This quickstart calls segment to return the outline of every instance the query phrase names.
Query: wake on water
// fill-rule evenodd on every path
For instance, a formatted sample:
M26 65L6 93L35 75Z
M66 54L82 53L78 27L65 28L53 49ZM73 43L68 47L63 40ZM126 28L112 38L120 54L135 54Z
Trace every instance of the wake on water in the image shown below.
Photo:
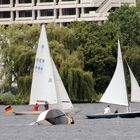
M27 125L38 125L40 124L36 122L32 122Z

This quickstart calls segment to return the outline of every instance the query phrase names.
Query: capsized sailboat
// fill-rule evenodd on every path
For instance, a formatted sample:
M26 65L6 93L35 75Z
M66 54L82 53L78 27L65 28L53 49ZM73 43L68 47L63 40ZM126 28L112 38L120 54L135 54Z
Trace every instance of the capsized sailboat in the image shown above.
M38 117L35 123L36 125L36 123L40 125L40 124L44 124L43 125L47 123L45 122L48 122L53 125L64 124L68 124L67 119L67 118L66 114L62 111L58 109L50 109L52 110L47 110L41 113Z
M119 39L118 41L118 48L117 65L115 71L110 83L105 92L101 98L100 101L101 102L107 103L120 105L124 106L129 107L128 99L127 95L127 91L125 78L124 69L120 44ZM101 114L96 114L86 115L88 119L108 118L115 118L119 117L124 118L129 118L140 117L140 112L130 112L128 111L124 113L119 113ZM140 88L128 64L127 65L129 70L131 82L131 101L138 102L140 102Z
M42 24L41 31L38 46L36 55L34 68L32 82L30 100L29 105L34 105L35 103L44 104L46 100L49 104L49 106L51 109L56 108L64 111L73 109L73 107L72 103L64 86L57 69L51 57L49 48L47 36L45 28L44 24L43 26ZM34 114L33 110L30 114ZM21 114L23 112L18 112L18 114ZM26 112L23 113L26 114ZM28 114L30 113L28 112L27 112ZM37 114L36 111L35 114Z

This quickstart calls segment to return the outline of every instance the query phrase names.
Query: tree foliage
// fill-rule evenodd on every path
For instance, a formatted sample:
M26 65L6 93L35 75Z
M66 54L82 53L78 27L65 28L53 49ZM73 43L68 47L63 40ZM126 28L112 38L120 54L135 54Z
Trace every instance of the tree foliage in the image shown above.
M23 91L20 89L23 89L24 86L19 86L20 84L20 77L27 79L26 78L26 76L31 76L34 63L35 50L33 49L33 45L35 45L35 37L32 37L38 35L39 31L38 32L34 26L31 28L27 25L11 25L6 28L7 29L3 28L2 36L4 36L5 40L3 44L1 44L1 47L2 61L4 65L2 71L1 70L1 75L4 75L5 77L3 84L2 86L1 84L1 91L5 92L12 89L12 85L16 83L17 85L17 91ZM30 93L30 89L29 88L25 88L28 89L25 96ZM18 94L22 94L19 92L18 92Z
M138 17L138 13L136 7L128 7L128 5L126 5L111 13L109 17L109 20L113 22L117 23L120 28L122 36L123 41L123 45L128 45L132 46L138 44L140 45L140 39L139 35L140 31L140 18Z
M47 34L48 38L51 55L55 63L63 81L66 88L72 101L78 102L97 101L97 95L104 92L114 72L116 66L117 48L117 41L119 37L121 43L121 47L125 58L131 67L137 80L138 80L140 84L140 54L140 26L139 5L139 1L136 7L129 7L125 5L120 8L116 10L111 12L108 18L109 20L104 23L100 25L92 22L74 22L70 24L66 27L60 26L54 24L50 24L46 25ZM14 93L17 96L14 98L22 99L15 102L27 103L29 99L31 83L36 51L37 47L40 30L40 25L34 24L36 25L31 26L24 24L13 24L6 27L0 25L0 37L1 61L3 68L0 75L5 77L4 81L0 88L2 94L9 91ZM13 88L16 83L17 89L13 91Z

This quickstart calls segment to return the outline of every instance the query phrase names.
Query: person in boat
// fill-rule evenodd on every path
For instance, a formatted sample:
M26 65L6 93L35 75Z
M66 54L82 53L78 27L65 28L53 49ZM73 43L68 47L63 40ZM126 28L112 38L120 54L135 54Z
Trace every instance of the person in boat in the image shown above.
M34 106L34 111L38 111L39 105L37 102Z
M49 103L46 101L44 105L44 110L48 110L49 108Z
M74 118L68 113L66 113L67 123L70 124L74 124Z
M114 112L114 113L118 113L118 109L117 108Z
M110 105L108 105L104 110L104 114L111 113Z

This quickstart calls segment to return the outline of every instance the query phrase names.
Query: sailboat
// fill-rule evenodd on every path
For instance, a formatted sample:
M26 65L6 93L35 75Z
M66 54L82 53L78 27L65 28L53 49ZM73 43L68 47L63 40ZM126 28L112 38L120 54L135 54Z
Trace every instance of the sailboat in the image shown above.
M127 110L125 113L118 113L100 114L95 114L87 115L87 118L90 119L107 118L115 118L119 117L124 118L129 118L140 117L140 112L129 112L129 104L127 94L128 96L127 91L125 78L124 69L121 50L119 39L118 41L118 48L117 65L115 71L110 83L109 84L105 92L102 97L101 96L100 102L112 104L123 105L121 106L126 106ZM136 102L140 102L140 88L137 81L132 72L129 65L127 64L129 70L131 82L131 101Z
M36 55L32 81L31 90L30 100L29 104L32 105L36 104L34 103L44 104L46 100L49 104L49 106L52 110L54 108L59 109L65 111L74 109L72 103L64 86L60 76L53 60L51 57L48 42L45 27L46 26L42 25L41 30L38 46ZM17 114L19 115L22 113L18 112ZM31 114L34 113L32 112L34 111L30 112ZM28 114L30 113L28 111L27 115ZM26 114L26 113L25 111L24 114Z

